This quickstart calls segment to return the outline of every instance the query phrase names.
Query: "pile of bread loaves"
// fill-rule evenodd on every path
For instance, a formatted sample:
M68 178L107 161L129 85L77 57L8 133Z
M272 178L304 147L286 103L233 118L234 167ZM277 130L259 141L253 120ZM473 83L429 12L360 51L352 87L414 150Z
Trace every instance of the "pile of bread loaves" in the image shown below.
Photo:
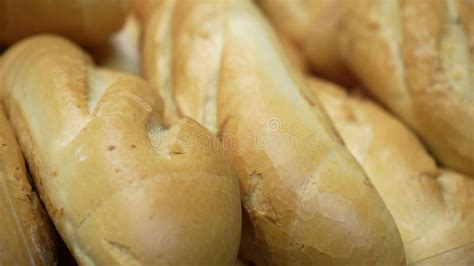
M78 265L474 265L474 0L203 0L0 0L0 113L0 265L66 265L64 243Z

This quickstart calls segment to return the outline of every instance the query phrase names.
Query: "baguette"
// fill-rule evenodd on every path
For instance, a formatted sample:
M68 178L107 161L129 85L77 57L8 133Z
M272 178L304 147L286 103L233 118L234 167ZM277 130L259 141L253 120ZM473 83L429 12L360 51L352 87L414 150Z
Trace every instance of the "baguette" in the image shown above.
M338 44L339 21L343 13L343 7L344 0L308 0L304 1L278 0L257 0L259 5L278 31L290 41L296 44L302 52L312 68L317 74L347 86L351 86L357 83L356 79L344 63L339 53Z
M162 119L162 104L145 82L133 76L94 67L90 58L71 42L55 36L39 36L22 41L8 50L0 63L0 94L27 159L42 200L63 239L80 265L231 265L237 257L241 224L241 212L238 181L221 147L209 148L196 142L196 138L214 139L213 135L191 119L183 118L172 121Z
M390 214L370 182L338 137L322 109L315 114L300 92L308 90L304 81L283 55L276 36L252 2L239 0L229 1L207 0L160 1L148 21L145 31L143 54L144 73L161 95L175 103L172 109L196 119L218 134L240 177L242 201L244 206L241 257L258 265L321 265L362 264L399 265L405 262L401 239ZM285 137L296 137L295 146L285 145ZM318 109L319 104L316 99L312 104Z
M408 263L417 262L474 242L474 179L446 169L438 168L434 161L413 133L394 117L369 100L347 95L343 90L335 85L312 78L310 84L324 106L350 151L365 170L393 216L401 234ZM450 258L452 262L466 258L466 265L474 264L474 251L467 249L460 253L456 253L456 258ZM442 263L436 265L448 265L448 261L436 261L432 258L431 263Z
M424 1L391 1L361 0L359 1L346 1L347 10L341 25L340 47L343 58L360 79L379 100L413 129L421 138L438 161L444 165L474 177L474 15L474 1L446 1L442 0Z
M129 6L128 0L90 0L86 1L76 0L0 0L0 23L1 27L0 36L0 44L12 44L17 41L24 38L35 34L46 33L53 33L63 35L85 45L91 45L105 42L112 33L120 29L124 22L128 12Z
M0 218L0 265L54 265L57 261L53 230L45 212L36 193L32 189L27 178L25 167L21 153L12 131L4 114L2 106L0 104Z

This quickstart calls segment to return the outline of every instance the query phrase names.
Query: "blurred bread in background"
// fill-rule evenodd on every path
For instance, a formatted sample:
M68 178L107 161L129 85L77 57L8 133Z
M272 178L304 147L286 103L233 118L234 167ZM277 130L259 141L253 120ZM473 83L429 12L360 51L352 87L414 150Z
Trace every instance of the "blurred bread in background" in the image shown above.
M421 1L389 1L359 0L357 1L345 1L346 13L341 19L340 50L342 57L346 63L376 98L405 123L411 127L418 135L437 161L445 166L474 177L474 1L457 0L453 1L443 0Z
M129 11L129 0L103 0L99 1L67 0L2 0L0 3L0 44L11 44L24 38L33 35L43 33L53 33L65 36L83 45L91 45L105 42L112 34L121 28L126 18Z
M142 75L140 59L140 39L141 33L140 24L134 15L129 15L123 28L112 36L106 43L86 48L91 55L98 66L107 68L140 76Z
M318 75L342 84L349 87L356 85L357 81L353 74L345 65L340 56L338 47L339 21L343 11L343 0L258 0L256 1L275 28L279 32L300 49L309 63L313 71Z

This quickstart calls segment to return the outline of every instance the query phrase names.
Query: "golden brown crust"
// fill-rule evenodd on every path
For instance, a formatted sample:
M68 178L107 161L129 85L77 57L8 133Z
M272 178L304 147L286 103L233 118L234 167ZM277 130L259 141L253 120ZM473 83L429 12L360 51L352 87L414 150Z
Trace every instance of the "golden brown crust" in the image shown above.
M168 121L162 119L162 104L145 82L133 76L95 68L89 57L73 44L59 37L41 36L23 41L7 51L0 63L0 93L32 170L33 176L48 211L61 235L79 263L85 265L154 265L159 264L182 265L194 263L201 265L231 265L237 256L240 233L240 207L238 182L221 148L202 146L196 139L214 140L213 135L191 119Z
M53 233L53 229L36 193L32 190L26 175L25 167L21 153L12 131L0 104L0 218L0 265L52 265L56 264L57 259L54 242Z
M105 42L109 36L123 25L129 9L129 0L96 0L90 1L68 0L67 1L59 0L38 1L34 0L2 0L0 3L0 24L2 29L0 32L0 44L11 44L26 37L36 34L45 33L51 33L60 34L68 37L79 43L87 45L101 43Z
M188 0L184 1L162 1L150 18L146 27L143 58L145 75L161 92L176 102L176 109L183 114L191 116L219 134L237 170L241 183L242 200L245 207L241 255L259 265L301 265L382 264L404 264L404 255L400 236L388 211L361 169L340 141L324 111L314 113L302 94L313 99L314 109L319 107L317 100L310 95L305 83L286 58L276 36L251 1ZM285 138L295 137L298 143L285 143Z
M346 62L371 91L380 100L416 131L439 161L452 168L474 176L474 67L474 58L472 36L472 27L468 27L468 20L463 10L473 9L473 1L461 1L467 7L461 8L452 1L437 0L429 1L404 1L361 0L356 2L347 1L347 12L343 20L341 43L342 54Z
M346 67L339 54L338 44L339 22L343 12L343 5L344 1L338 0L306 0L300 1L278 0L257 0L258 3L275 27L280 32L292 42L303 52L314 71L318 74L327 78L338 82L347 86L354 86L357 82L350 70Z
M145 23L147 19L153 11L158 0L131 0L131 4L133 12L141 23Z
M348 95L340 88L333 84L311 78L310 83L313 89L317 94L332 120L335 124L348 148L366 172L392 214L399 229L404 243L408 263L419 261L451 250L473 242L474 234L474 179L445 169L438 169L433 160L413 133L400 122L381 108L369 100ZM471 254L469 250L455 254L458 260Z

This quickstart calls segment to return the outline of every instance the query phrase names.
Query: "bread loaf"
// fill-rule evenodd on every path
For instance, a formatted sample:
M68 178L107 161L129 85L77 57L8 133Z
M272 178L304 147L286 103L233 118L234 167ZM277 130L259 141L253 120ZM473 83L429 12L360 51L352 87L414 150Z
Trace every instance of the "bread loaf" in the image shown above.
M408 264L446 253L457 248L474 242L474 179L452 171L438 168L433 160L413 133L394 117L369 100L347 95L343 90L335 85L311 78L310 83L349 149L366 172L392 214L399 229L405 248ZM436 265L452 265L456 260L461 264L461 259L466 258L472 263L474 258L473 250L468 249L457 253L448 261L430 259L431 263L441 263Z
M340 56L338 46L339 19L343 14L343 4L345 0L307 0L303 1L285 0L257 0L259 5L275 27L280 32L290 40L294 42L304 54L314 71L320 75L348 86L354 85L357 81L350 71L345 65Z
M172 108L199 121L218 134L237 170L240 180L244 213L241 256L259 265L356 265L361 264L402 265L405 261L401 239L390 214L370 182L338 137L332 125L316 99L308 104L304 97L308 91L305 81L286 59L274 33L252 2L240 0L198 0L174 1L161 1L149 19L145 30L143 55L145 75L162 95L176 104ZM287 138L296 141L288 144ZM314 108L321 110L313 113Z
M32 189L27 178L25 167L20 150L0 104L0 265L54 265L57 259L53 236L53 230L43 209L36 193Z
M376 97L405 122L418 134L434 155L442 164L474 177L474 19L474 1L447 1L443 0L423 1L399 1L361 0L359 1L346 1L347 11L342 22L340 41L342 56L346 62Z
M89 45L105 42L111 34L119 29L123 25L129 9L129 0L90 0L86 1L76 0L0 0L0 44L12 44L19 40L32 35L42 33L54 33L66 36L82 44Z
M0 62L0 94L27 159L42 200L62 237L80 265L231 265L237 257L240 235L241 219L238 181L220 146L204 146L195 139L215 140L212 134L191 119L184 118L173 121L162 119L162 104L146 83L135 77L94 67L89 57L73 44L59 37L39 36L20 42L7 51Z

